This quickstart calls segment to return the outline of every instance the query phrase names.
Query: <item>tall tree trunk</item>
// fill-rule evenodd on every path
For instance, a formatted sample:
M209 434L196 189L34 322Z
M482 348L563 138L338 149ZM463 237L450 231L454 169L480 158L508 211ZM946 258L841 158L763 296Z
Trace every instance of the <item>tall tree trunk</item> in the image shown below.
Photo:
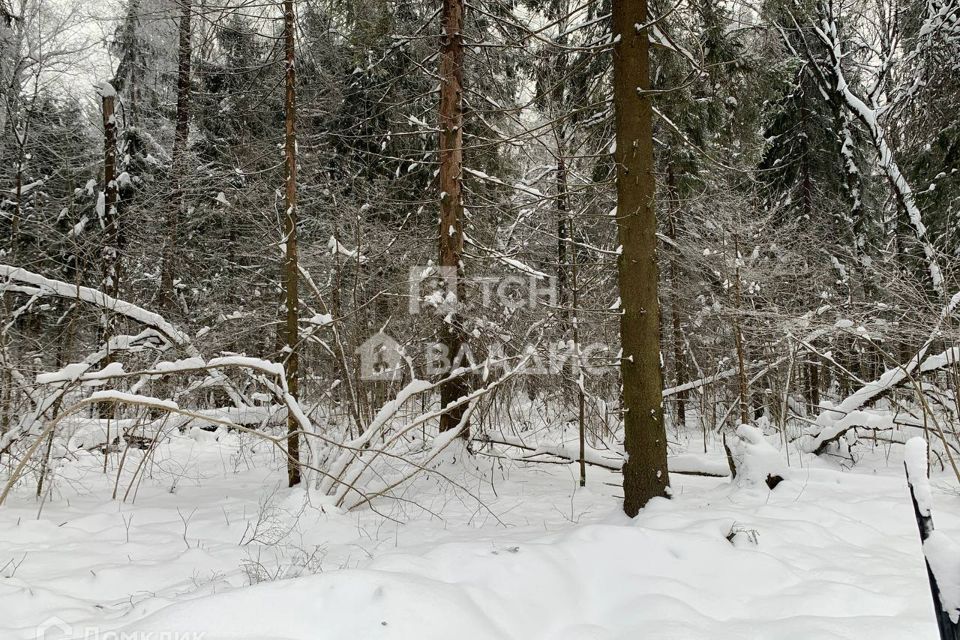
M20 240L20 223L22 212L22 199L23 173L27 135L25 130L21 132L16 132L16 121L14 120L14 130L17 141L17 160L14 184L14 194L15 206L11 222L10 243L5 257L13 266L18 264L18 252ZM8 431L12 422L13 402L13 380L12 376L13 360L13 353L9 346L8 331L11 326L6 330L0 331L0 364L2 364L2 384L0 384L0 394L3 398L0 402L0 436ZM2 297L4 322L12 318L13 296L11 292L5 291ZM0 136L4 133L0 129Z
M620 326L622 351L621 365L626 461L623 468L625 513L632 518L652 498L668 493L667 444L663 420L662 387L659 335L660 309L657 295L658 273L656 258L656 220L653 201L655 185L653 169L652 108L650 100L649 39L648 28L643 28L648 19L646 0L614 0L612 9L615 44L613 53L618 207L618 235L621 249L618 261L618 271L622 311Z
M97 206L104 235L101 258L102 278L101 290L107 295L117 299L119 292L119 251L118 188L116 180L116 171L117 151L115 105L116 92L111 84L104 82L101 87L103 124L104 128L104 164L103 203ZM103 362L105 366L110 363L109 342L115 331L114 323L116 318L105 308L101 314L99 332L100 341L108 350ZM109 417L113 415L115 407L112 403L104 403L98 407L98 412L101 417Z
M463 124L462 104L464 51L463 46L464 0L443 0L440 69L441 84L440 93L440 160L439 183L440 190L439 263L441 267L451 268L456 271L456 292L458 305L462 304L465 292L462 261L463 245L463 204L462 200ZM455 312L441 322L440 337L447 350L451 363L456 364L456 358L466 341L459 314ZM443 384L440 391L442 409L468 393L466 376L460 376ZM465 406L460 406L442 413L439 427L441 432L457 428L464 416ZM465 424L462 433L465 438L469 436L469 426Z
M585 364L583 360L579 320L579 312L580 294L578 253L575 238L575 230L573 214L568 213L570 240L571 293L572 301L570 314L572 321L572 337L577 358L576 376L578 411L580 487L586 486L586 441L585 404Z
M286 309L285 339L286 363L285 369L288 391L295 399L299 396L298 317L299 298L298 293L297 197L296 123L294 12L293 0L284 0L284 32L286 67L285 78L285 202L284 231L286 242L283 275ZM287 440L288 468L288 483L291 487L300 483L299 448L299 426L293 415L288 412L288 436Z
M741 316L742 308L742 297L739 243L735 237L734 247L735 251L735 267L734 296L735 308L733 322L735 344L738 363L738 381L739 391L738 396L740 424L750 424L749 395L749 382L747 376L745 346L743 336Z
M104 132L104 167L103 204L98 212L101 216L100 222L104 233L104 239L102 253L102 290L107 295L117 297L119 286L118 264L119 260L119 225L117 208L118 190L116 179L117 144L116 135L117 130L115 112L115 101L116 93L111 85L104 83L102 90L102 108ZM102 335L101 340L105 342L112 336L111 320L108 313L104 312L101 322Z
M192 47L191 36L192 0L182 0L182 9L179 25L177 96L176 125L172 156L172 194L169 214L167 220L167 238L161 258L161 301L164 308L169 311L176 307L175 281L178 271L176 264L178 257L177 249L181 213L184 209L185 201L183 186L190 121L191 85L191 61Z
M566 101L566 79L568 63L567 46L567 24L569 13L569 0L562 0L555 5L555 12L551 13L550 18L556 21L559 34L557 38L557 50L554 56L554 62L550 69L550 81L553 85L550 97L549 117L553 119L552 130L557 150L556 178L557 200L557 296L561 329L565 335L569 327L570 312L566 309L570 301L569 280L571 265L567 247L572 221L568 222L569 210L568 170L566 163L566 138L567 123L562 119ZM576 247L572 246L569 251L575 251Z
M568 223L569 207L564 143L562 128L555 125L555 134L557 141L558 151L556 172L557 199L556 203L557 217L557 302L560 309L559 314L562 329L565 334L571 313L567 308L570 298L569 293L568 270L570 266L567 248L570 232Z
M815 413L819 411L820 399L820 365L816 362L812 361L807 363L807 401L810 413Z
M687 371L679 305L678 287L680 270L675 249L671 249L669 262L670 282L673 292L671 303L672 342L674 361L674 384L679 387L687 383ZM674 168L671 163L668 167L668 192L670 199L668 210L668 236L672 241L676 241L676 213L679 208L679 196ZM684 427L686 422L685 404L687 399L687 391L680 391L675 394L676 410L676 419L678 428Z

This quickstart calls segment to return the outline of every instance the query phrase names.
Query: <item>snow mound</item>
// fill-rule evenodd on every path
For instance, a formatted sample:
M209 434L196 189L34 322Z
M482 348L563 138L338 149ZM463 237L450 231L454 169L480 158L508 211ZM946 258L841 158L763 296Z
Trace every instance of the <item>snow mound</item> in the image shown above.
M422 556L395 553L378 558L365 569L337 571L270 583L171 605L125 630L142 634L184 631L203 632L205 640L312 640L362 638L437 640L578 639L622 637L709 637L706 630L731 617L749 619L761 604L743 596L757 589L770 593L801 582L789 567L766 555L734 548L718 529L710 534L651 530L631 525L590 525L547 539L508 545L472 542L442 544ZM664 634L665 624L679 635Z
M736 471L735 484L740 487L754 487L765 485L772 490L781 481L788 478L789 472L780 452L765 440L761 430L751 425L742 424L735 430L738 437L727 442Z

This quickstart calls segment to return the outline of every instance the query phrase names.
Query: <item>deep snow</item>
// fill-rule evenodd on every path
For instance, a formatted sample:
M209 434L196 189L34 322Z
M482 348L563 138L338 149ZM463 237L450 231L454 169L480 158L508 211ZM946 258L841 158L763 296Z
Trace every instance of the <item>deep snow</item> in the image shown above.
M328 638L439 639L753 639L800 640L847 638L934 640L936 632L918 536L898 454L842 472L808 456L778 488L732 487L727 479L672 475L675 499L654 501L633 523L619 513L617 474L591 467L586 488L577 487L574 466L508 463L481 455L465 472L465 482L484 504L432 476L420 479L405 492L405 501L384 501L376 506L387 518L367 510L344 513L303 492L279 487L284 475L266 447L247 439L195 431L164 445L132 504L108 500L115 474L102 475L102 455L86 453L63 467L55 490L42 506L24 486L0 512L0 638L35 638L37 624L51 621L81 638L150 637L265 640L319 640ZM934 478L934 511L939 531L960 531L959 499ZM51 626L46 639L70 636Z

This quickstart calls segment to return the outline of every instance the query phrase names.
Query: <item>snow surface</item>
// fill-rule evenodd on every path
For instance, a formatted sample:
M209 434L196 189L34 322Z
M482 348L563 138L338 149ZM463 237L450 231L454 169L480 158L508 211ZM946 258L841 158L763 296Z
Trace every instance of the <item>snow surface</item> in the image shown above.
M578 488L575 466L504 463L481 456L461 464L463 483L481 496L485 506L434 476L424 476L405 489L403 501L384 501L377 506L390 520L365 509L347 512L331 507L328 498L284 488L282 463L265 443L222 431L207 439L176 435L160 446L134 501L108 500L117 476L117 454L102 473L103 456L82 451L60 468L53 492L40 507L31 484L17 489L0 512L0 639L34 639L36 625L55 615L79 635L91 628L149 637L146 633L204 633L203 640L444 639L572 639L611 638L739 640L743 638L810 639L934 640L936 633L921 551L899 460L885 461L882 451L867 473L841 472L809 457L776 489L731 486L726 479L672 476L673 500L655 500L632 522L621 514L617 473L591 467L586 488ZM960 531L960 496L938 494L938 526ZM118 483L121 497L142 452L131 448Z

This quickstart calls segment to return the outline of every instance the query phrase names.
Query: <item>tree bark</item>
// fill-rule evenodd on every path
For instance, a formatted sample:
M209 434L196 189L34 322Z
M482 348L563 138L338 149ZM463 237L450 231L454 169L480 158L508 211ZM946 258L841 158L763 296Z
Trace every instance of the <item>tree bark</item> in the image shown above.
M192 0L182 0L182 9L179 25L178 64L176 126L172 155L171 204L167 222L167 238L161 258L161 301L163 308L169 311L176 307L175 281L178 273L176 262L178 258L177 248L181 213L184 209L185 201L183 189L183 181L186 173L185 164L190 122L191 86L191 65L192 45L191 36Z
M651 498L668 495L667 445L663 419L660 349L660 312L657 294L658 272L656 257L656 220L653 203L655 184L653 169L652 106L650 99L649 40L648 29L643 27L648 20L646 0L614 0L612 9L615 44L613 53L618 207L618 235L621 249L618 261L618 272L622 311L620 325L622 353L621 365L626 461L624 465L624 512L632 518Z
M674 360L674 385L682 390L676 393L676 420L678 428L683 428L686 423L685 405L687 398L687 391L681 389L688 379L679 303L678 288L680 269L676 255L676 250L672 248L669 261L670 282L673 291L671 306L672 343ZM668 192L670 198L667 229L668 237L675 242L677 237L675 220L677 211L679 207L679 196L674 168L672 164L668 166Z
M750 424L749 395L749 384L747 376L745 347L741 322L742 298L739 243L735 237L734 246L735 251L734 292L735 310L733 320L734 337L738 364L738 396L740 424Z
M557 297L562 330L565 331L569 322L570 312L567 307L570 301L568 275L570 260L567 254L567 247L570 232L568 222L569 212L567 174L563 133L560 127L555 127L555 135L557 139L558 153L556 170L557 202L557 256L558 260L557 271ZM572 251L577 250L573 246Z
M440 161L439 182L440 192L439 265L456 271L456 291L458 306L462 304L465 291L463 280L463 204L462 200L463 124L462 102L464 49L463 49L464 0L443 0L440 69L441 84L440 93ZM455 312L441 322L440 339L447 349L451 364L456 365L456 358L466 341L459 314ZM466 376L459 376L443 384L440 390L441 407L446 407L468 392ZM440 432L457 428L463 418L466 406L460 406L440 415ZM461 436L469 438L469 425L464 425Z
M117 153L115 103L116 92L110 83L104 83L102 90L102 110L104 133L104 162L103 205L100 222L104 233L101 257L102 278L101 289L104 294L117 299L119 292L119 227L117 203L118 199L118 186L116 180ZM100 319L99 336L101 342L108 350L103 362L105 366L110 364L109 342L111 337L115 332L115 316L108 310L103 308ZM103 403L96 408L100 417L112 417L115 412L115 405L111 403Z
M296 120L294 13L293 0L284 0L285 84L285 198L284 231L286 241L283 268L283 276L286 310L285 335L285 349L286 353L285 372L288 391L295 399L299 396L298 318L299 306L298 288L297 199ZM288 415L287 455L288 483L291 487L299 484L301 479L299 461L299 427L293 415Z

